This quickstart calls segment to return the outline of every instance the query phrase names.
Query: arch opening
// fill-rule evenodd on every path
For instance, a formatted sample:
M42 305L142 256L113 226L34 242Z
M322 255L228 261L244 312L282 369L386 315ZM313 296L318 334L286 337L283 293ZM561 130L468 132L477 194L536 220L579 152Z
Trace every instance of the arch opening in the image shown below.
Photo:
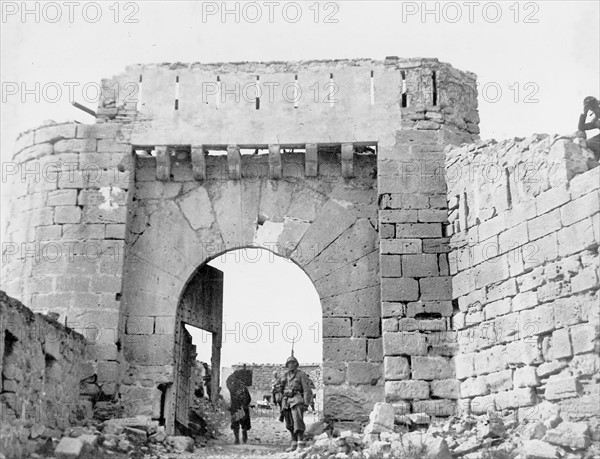
M178 303L175 321L174 380L171 392L167 398L166 423L169 431L189 433L190 414L194 418L194 406L207 406L208 400L224 417L230 398L224 382L234 370L246 366L252 374L252 385L248 387L252 398L252 410L257 420L255 435L259 435L269 422L276 422L284 436L286 428L278 422L279 408L274 405L271 395L274 371L283 374L285 361L292 349L315 385L315 402L307 416L308 421L319 420L323 414L322 341L322 312L320 298L310 278L296 262L264 248L246 247L226 251L207 259L192 274L182 290Z

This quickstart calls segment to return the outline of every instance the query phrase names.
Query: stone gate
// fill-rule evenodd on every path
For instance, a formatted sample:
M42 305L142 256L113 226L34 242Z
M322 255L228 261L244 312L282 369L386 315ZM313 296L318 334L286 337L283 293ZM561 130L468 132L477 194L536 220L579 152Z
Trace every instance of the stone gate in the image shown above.
M208 272L207 261L238 247L261 247L295 262L311 279L320 296L323 313L324 414L340 420L365 419L376 400L394 402L398 410L447 415L455 411L458 390L453 359L458 350L452 328L454 308L448 260L447 205L443 147L477 140L478 124L475 76L433 59L399 59L391 56L384 61L348 60L289 63L177 64L135 66L104 82L95 125L65 124L44 126L19 136L15 158L14 194L4 268L5 290L36 310L52 310L89 338L88 355L107 391L116 391L139 412L164 420L172 431L180 408L185 405L186 365L182 365L187 340L182 323L192 323L211 332L218 348L220 329L220 275Z

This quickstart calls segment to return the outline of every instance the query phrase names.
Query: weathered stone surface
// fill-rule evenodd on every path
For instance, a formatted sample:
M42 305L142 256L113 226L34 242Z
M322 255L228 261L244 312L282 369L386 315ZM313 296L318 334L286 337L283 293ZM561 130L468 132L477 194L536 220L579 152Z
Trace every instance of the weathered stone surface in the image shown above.
M70 459L79 458L81 454L83 449L84 443L78 438L63 437L58 444L54 452L57 457L63 459Z
M552 444L577 449L582 449L588 447L590 443L589 430L589 426L585 423L562 422L555 428L547 431L544 440Z
M388 403L376 403L373 408L369 416L369 423L365 428L365 433L370 434L386 432L392 432L394 429L394 418L395 414L394 407Z
M554 446L546 442L536 439L528 440L523 443L523 452L525 459L556 459L559 457L559 453L558 449Z

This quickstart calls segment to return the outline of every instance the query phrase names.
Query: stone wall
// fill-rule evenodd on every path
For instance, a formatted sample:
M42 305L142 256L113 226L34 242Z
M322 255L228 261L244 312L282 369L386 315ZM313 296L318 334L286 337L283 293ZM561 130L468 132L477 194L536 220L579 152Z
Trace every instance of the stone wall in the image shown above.
M402 129L398 130L392 148L380 148L378 159L379 226L381 266L381 287L385 392L387 401L394 404L397 413L422 412L443 417L455 412L457 395L453 357L457 354L456 337L450 325L453 313L451 283L447 254L449 247L445 229L448 217L444 171L444 145L474 141L479 131L476 95L475 76L449 68L432 66L422 61L418 67L411 67L409 63L399 61L410 87L421 83L423 91L409 91L402 112ZM436 74L436 92L431 82Z
M0 452L10 457L30 457L28 447L34 447L33 443L26 444L26 439L37 439L43 441L51 436L60 436L61 430L91 415L91 404L79 401L79 385L82 377L86 343L83 336L63 326L46 316L35 314L20 303L0 291L0 372L1 376L0 397L0 409L1 429Z
M598 245L600 241L599 201L600 169L571 138L537 135L526 139L481 142L448 150L446 163L451 243L449 262L455 308L453 327L458 336L459 354L454 358L463 406L478 414L490 408L502 409L530 407L544 400L559 403L564 412L584 416L598 410L600 363L598 355L600 341ZM457 383L452 383L454 394L459 394Z
M7 186L2 188L10 195L5 242L3 248L2 281L8 294L29 305L33 311L58 313L60 322L85 334L89 344L89 357L107 393L116 392L121 281L127 208L127 193L131 173L118 171L117 165L130 155L130 145L118 143L123 139L120 125L113 123L90 125L69 123L47 125L24 133L18 138L13 163L6 163Z
M451 298L445 229L447 217L443 146L476 140L478 124L475 76L433 59L402 59L391 57L382 62L368 59L280 63L202 64L168 64L133 66L120 75L104 81L96 125L67 124L42 127L19 136L11 187L14 191L3 273L9 292L38 310L55 310L74 327L83 329L93 342L89 355L108 392L121 382L122 398L153 414L161 390L173 383L174 333L179 297L190 277L204 262L231 249L257 245L294 261L313 281L323 308L323 378L327 413L336 418L365 419L374 403L386 397L401 411L439 411L439 398L449 403L439 414L449 414L454 408L452 357L456 354L455 334L450 330ZM280 89L297 83L305 96L294 102L279 94L275 99L245 100L238 91L256 84L257 78ZM52 263L38 263L35 255L50 246L62 254ZM220 80L222 92L206 96L203 84ZM239 154L246 148L269 149L266 155ZM315 83L321 91L316 98L311 89ZM224 155L204 154L222 150Z

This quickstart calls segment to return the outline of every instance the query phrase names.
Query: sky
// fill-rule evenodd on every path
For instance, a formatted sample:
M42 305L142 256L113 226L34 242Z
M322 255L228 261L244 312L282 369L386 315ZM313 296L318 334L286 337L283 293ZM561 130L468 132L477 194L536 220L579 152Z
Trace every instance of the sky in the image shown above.
M96 89L100 80L117 74L133 63L273 61L352 58L433 57L478 75L481 138L499 140L536 133L569 134L575 132L584 96L600 94L600 1L409 2L405 1L205 2L17 2L3 1L1 23L1 70L2 89L0 153L4 166L11 158L17 133L37 126L46 120L92 122L94 118L70 106L72 99L95 110ZM289 298L305 299L314 293L314 287L290 268L297 268L286 261L289 271L274 263L252 263L252 278L245 263L224 264L226 291L225 306L245 308L240 318L256 313L257 322L264 321ZM240 354L224 354L226 363L244 359L279 361L288 353L288 345L279 343L267 354L262 347L238 347ZM264 279L270 279L269 288L260 288L258 270L264 269ZM306 351L306 361L320 357L318 350ZM237 287L228 291L229 282Z

